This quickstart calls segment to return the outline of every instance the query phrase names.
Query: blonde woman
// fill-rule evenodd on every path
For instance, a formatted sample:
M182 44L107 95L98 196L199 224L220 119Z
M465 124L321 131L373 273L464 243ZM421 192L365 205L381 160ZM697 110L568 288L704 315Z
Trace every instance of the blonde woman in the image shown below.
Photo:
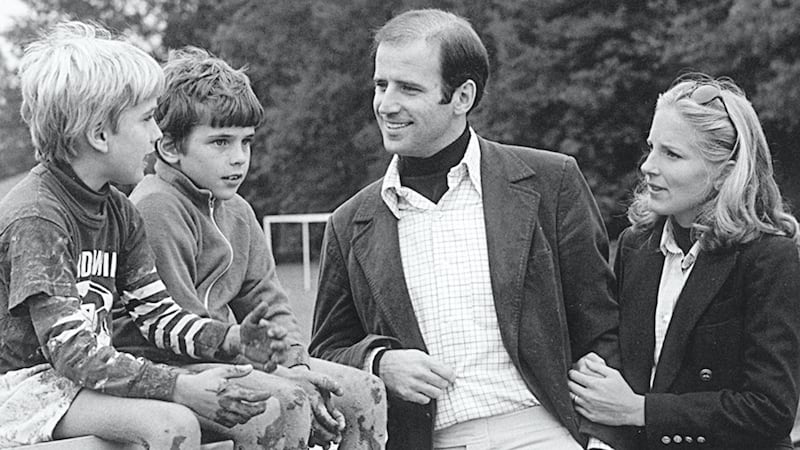
M683 77L658 98L649 138L649 151L640 168L643 178L627 214L632 225L621 234L616 265L621 313L620 335L622 362L622 375L593 353L581 359L569 374L575 408L588 419L604 424L634 426L637 449L668 447L716 449L753 449L792 448L789 439L798 400L800 357L800 263L798 256L798 221L785 211L773 174L770 152L758 117L740 88L729 80L716 80L703 76Z

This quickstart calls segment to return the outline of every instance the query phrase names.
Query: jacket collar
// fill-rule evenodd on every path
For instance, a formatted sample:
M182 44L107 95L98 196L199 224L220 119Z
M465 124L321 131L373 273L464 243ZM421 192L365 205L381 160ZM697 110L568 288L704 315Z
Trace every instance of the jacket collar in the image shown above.
M179 170L159 159L158 159L154 167L156 176L179 191L197 207L203 211L208 211L215 202L212 192L210 190L197 187L192 180Z

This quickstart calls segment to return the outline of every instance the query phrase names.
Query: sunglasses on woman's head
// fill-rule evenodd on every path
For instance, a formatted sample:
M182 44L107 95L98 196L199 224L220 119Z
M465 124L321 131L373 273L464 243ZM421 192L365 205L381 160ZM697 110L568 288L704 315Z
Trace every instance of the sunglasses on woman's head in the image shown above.
M720 88L713 84L698 82L688 93L686 96L701 106L707 106L715 100L719 100L720 104L722 105L728 119L736 133L736 128L731 117L721 92ZM735 147L734 151L731 155L730 159L735 159Z

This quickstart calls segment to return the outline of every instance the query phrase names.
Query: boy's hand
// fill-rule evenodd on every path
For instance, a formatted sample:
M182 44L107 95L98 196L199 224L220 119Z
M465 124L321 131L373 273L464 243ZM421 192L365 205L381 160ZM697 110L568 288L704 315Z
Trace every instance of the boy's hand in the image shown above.
M196 373L190 373L180 374L177 378L173 398L174 402L185 405L201 416L229 428L239 424L246 423L250 418L264 412L266 408L266 400L270 398L270 393L257 391L240 385L230 380L245 376L254 370L250 365L231 365L206 370Z
M339 384L329 377L318 372L311 371L308 367L301 365L291 368L279 367L275 374L293 381L305 391L309 399L312 412L312 426L309 446L318 445L326 449L333 443L339 443L342 437L342 433L345 427L344 415L332 405L332 395L341 396L343 391Z
M273 372L278 364L285 362L289 346L286 341L287 331L282 327L263 318L268 314L269 304L263 303L247 315L239 326L240 346L239 353L249 360L261 365L260 369L266 372Z

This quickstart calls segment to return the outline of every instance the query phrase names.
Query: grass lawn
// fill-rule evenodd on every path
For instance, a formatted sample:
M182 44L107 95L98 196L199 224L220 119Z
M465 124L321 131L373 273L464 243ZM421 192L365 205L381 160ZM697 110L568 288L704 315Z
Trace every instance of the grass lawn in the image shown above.
M303 331L307 343L310 338L310 332L312 320L318 274L318 261L312 261L311 266L311 288L308 290L304 290L303 267L302 263L282 263L278 260L277 269L277 275L282 285L287 292L291 306L298 320Z

